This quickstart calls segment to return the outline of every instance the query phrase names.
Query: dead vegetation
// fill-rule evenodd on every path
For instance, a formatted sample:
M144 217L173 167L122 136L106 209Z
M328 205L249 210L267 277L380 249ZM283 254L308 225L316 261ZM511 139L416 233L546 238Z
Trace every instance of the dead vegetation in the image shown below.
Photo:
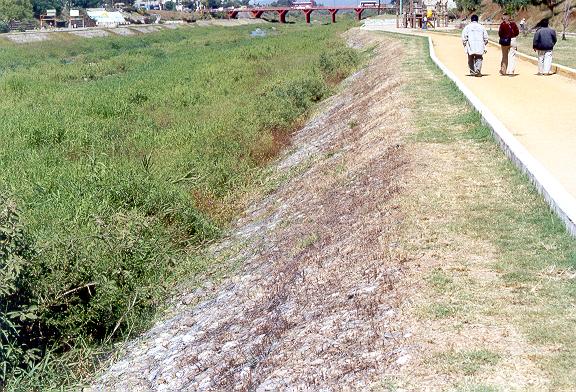
M504 391L573 390L574 319L563 314L572 308L574 268L570 267L574 246L558 220L551 215L540 198L505 158L456 89L428 64L424 40L351 31L348 38L352 46L365 47L379 43L367 68L348 79L340 93L327 101L318 115L292 137L292 148L277 163L271 184L280 184L247 211L228 240L212 248L215 258L226 258L230 264L243 264L239 273L217 288L211 285L183 296L173 316L127 347L126 355L101 377L92 390L251 390Z
M400 38L406 46L405 75L410 82L407 93L414 98L410 105L412 112L419 114L412 152L415 167L406 178L405 192L399 195L397 202L405 216L398 240L404 251L411 256L398 290L403 291L405 298L399 320L413 336L411 342L414 359L396 375L388 374L386 379L392 387L413 391L574 391L574 372L567 359L573 357L574 321L567 310L573 306L573 286L552 276L572 276L574 242L525 177L516 170L491 139L488 128L481 125L478 115L467 105L454 85L445 81L438 69L428 66L427 51L425 41L412 38ZM420 86L427 86L426 93L421 93Z
M395 286L404 273L405 256L397 251L396 233L403 216L393 200L403 187L403 175L410 167L410 158L402 142L406 127L404 103L400 88L403 81L399 71L400 56L390 57L382 54L403 51L397 42L381 38L382 44L374 49L374 56L368 67L348 80L341 93L328 100L320 114L293 136L293 148L277 164L279 179L289 172L294 175L249 210L237 225L238 229L225 243L215 248L216 254L243 243L235 258L246 260L241 272L213 293L215 297L158 325L140 341L128 348L127 355L101 378L93 390L276 390L286 387L338 390L366 388L381 379L388 369L406 361L404 334L395 321L401 298ZM355 30L349 37L354 45L367 47L375 39ZM194 302L200 291L184 297L183 302Z

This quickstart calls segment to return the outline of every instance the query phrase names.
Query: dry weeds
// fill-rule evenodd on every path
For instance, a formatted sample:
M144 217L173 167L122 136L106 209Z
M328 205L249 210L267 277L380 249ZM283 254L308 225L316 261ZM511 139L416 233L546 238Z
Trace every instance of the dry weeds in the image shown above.
M503 253L491 236L480 236L465 224L480 216L495 218L499 210L491 210L489 201L517 204L511 194L519 190L529 195L528 185L510 186L512 175L504 170L506 159L493 144L453 137L438 143L412 137L413 127L425 132L426 123L408 120L416 118L432 119L414 98L421 94L404 87L411 82L424 86L437 75L421 64L422 43L354 30L347 37L353 46L379 45L368 67L347 80L341 92L326 102L320 113L292 137L292 148L276 164L276 176L281 185L248 210L229 239L213 247L214 255L243 265L242 270L219 287L209 287L183 296L174 317L160 323L140 340L128 346L126 355L99 380L92 390L294 390L527 391L553 390L553 383L542 365L556 357L549 354L563 349L557 344L549 347L528 342L521 312L551 312L535 295L548 282L575 279L573 268L544 268L533 286L507 283L497 265ZM429 110L448 104L443 120L455 135L463 132L463 124L447 120L470 108L430 94ZM536 207L533 201L515 207L513 213L520 214ZM516 225L516 230L530 230L528 225ZM531 250L521 248L514 256ZM400 70L408 58L410 66Z
M412 391L538 391L549 390L550 382L535 359L541 349L529 342L512 314L519 309L513 305L518 299L514 287L507 287L495 265L501 254L491 237L480 238L473 230L467 231L465 222L474 220L474 214L489 216L497 211L478 210L479 206L494 203L506 203L514 189L509 183L511 176L502 172L506 159L492 144L456 139L446 143L418 142L410 146L416 169L409 172L404 191L396 202L406 214L398 241L412 258L406 269L405 278L397 284L405 296L400 319L405 328L414 336L411 342L414 359L396 375L387 375L392 386ZM462 104L454 103L431 92L427 112L413 102L410 108L429 121L440 114L434 108L444 105L440 119L445 122L441 132L459 133L461 125L449 123L455 111L470 111ZM407 78L429 86L436 76L429 67L419 65L407 71ZM421 133L436 125L423 123L418 125ZM409 52L418 53L419 48L411 47ZM535 208L531 203L518 208Z
M408 184L408 191L399 203L406 214L405 231L399 241L409 248L408 253L419 252L401 284L407 297L402 312L403 323L414 336L413 345L415 360L403 369L396 380L406 389L416 391L473 390L538 391L548 390L547 377L531 358L539 353L537 348L529 344L510 318L502 317L501 308L514 301L513 288L504 288L500 275L493 267L497 251L491 243L454 230L454 220L466 215L464 199L479 196L472 190L479 187L476 166L486 167L485 152L471 143L439 145L415 151L416 160L428 163L420 166ZM498 357L497 363L478 364L478 368L468 372L465 364L452 365L445 356L463 356L480 351L490 352ZM448 283L435 288L427 279L436 271L446 277ZM502 189L496 183L479 185L490 186L494 189Z
M229 239L213 249L217 254L243 244L236 258L247 259L240 273L212 292L214 297L159 324L139 341L130 345L125 356L98 381L92 390L280 390L354 390L367 388L392 369L407 361L404 331L398 328L397 311L403 299L396 286L404 273L405 255L397 251L397 231L403 217L393 200L404 187L404 174L410 167L410 158L402 141L408 131L404 98L401 92L403 77L398 70L402 48L396 41L379 37L381 43L367 68L347 80L342 91L325 103L323 111L293 137L293 148L277 164L279 178L289 170L296 174L247 212ZM357 46L375 43L374 37L356 30L347 37ZM198 292L183 296L182 303L195 303Z

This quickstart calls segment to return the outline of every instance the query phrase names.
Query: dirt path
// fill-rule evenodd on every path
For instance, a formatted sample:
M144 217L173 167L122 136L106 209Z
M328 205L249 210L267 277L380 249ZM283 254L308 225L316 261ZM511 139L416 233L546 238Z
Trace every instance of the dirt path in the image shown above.
M489 45L488 52L484 57L483 71L487 76L480 78L469 77L465 55L460 38L442 34L432 34L433 43L438 57L504 124L535 158L543 164L554 177L576 198L576 189L576 111L573 104L576 100L576 80L557 75L545 77L536 75L537 66L519 58L516 71L519 76L509 77L499 75L500 55L499 49Z

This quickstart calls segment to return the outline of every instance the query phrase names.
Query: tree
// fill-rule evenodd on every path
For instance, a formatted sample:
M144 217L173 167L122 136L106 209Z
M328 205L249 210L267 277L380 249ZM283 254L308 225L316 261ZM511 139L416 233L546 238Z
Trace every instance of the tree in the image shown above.
M270 6L281 6L279 7L286 6L292 6L293 4L292 0L277 0L271 3L270 2Z
M55 9L59 14L63 7L63 0L33 0L33 11L35 16L38 17L43 14L45 14L47 9Z
M220 4L220 6L225 7L234 7L247 6L249 5L249 1L247 0L222 0Z
M481 0L456 0L456 5L458 10L463 11L475 11L479 9L481 4Z
M14 20L22 20L31 19L33 15L32 12L32 5L31 0L0 0L0 21L7 22Z
M563 29L562 36L562 40L566 40L566 35L565 35L569 22L571 11L571 5L572 1L570 0L564 0L564 9L562 23Z
M535 3L540 0L496 0L496 3L499 4L504 11L510 14L514 14L515 13L522 8L526 7L527 6L531 3Z
M553 16L554 14L554 9L559 3L560 5L561 0L532 0L532 3L535 5L540 5L542 4L547 6Z
M539 6L543 5L547 7L551 13L551 15L554 15L554 8L561 3L562 0L495 0L506 12L513 13L516 11L529 5Z
M74 7L83 8L96 8L102 5L104 1L102 0L72 0L72 4Z
M174 11L176 7L174 2L172 1L167 1L164 5L165 9L169 11Z

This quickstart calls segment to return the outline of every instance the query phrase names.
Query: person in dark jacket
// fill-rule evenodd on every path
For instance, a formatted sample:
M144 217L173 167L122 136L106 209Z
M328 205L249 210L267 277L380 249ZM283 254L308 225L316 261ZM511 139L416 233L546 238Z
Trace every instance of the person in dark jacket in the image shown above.
M502 19L503 20L499 27L499 43L501 46L502 54L500 74L503 75L513 75L515 70L517 45L516 38L519 34L519 29L515 22L510 20L509 14L503 14Z
M551 75L552 55L553 48L557 42L557 38L555 30L549 27L549 23L548 19L543 19L538 25L533 41L533 49L538 55L538 75Z

